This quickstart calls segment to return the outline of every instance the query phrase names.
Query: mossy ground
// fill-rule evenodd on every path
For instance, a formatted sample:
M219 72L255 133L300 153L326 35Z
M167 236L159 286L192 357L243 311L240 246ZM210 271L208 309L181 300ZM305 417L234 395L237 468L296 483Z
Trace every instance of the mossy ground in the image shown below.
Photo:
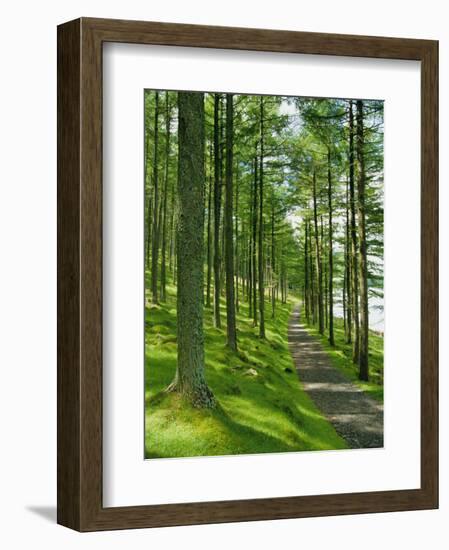
M301 388L288 347L287 332L292 302L277 306L275 319L271 319L270 303L266 301L266 341L258 338L258 329L248 317L247 305L242 303L237 317L239 351L236 355L226 348L225 302L222 309L222 329L213 328L212 310L205 309L205 333L206 379L218 402L216 410L194 409L177 394L163 392L173 378L176 366L176 288L170 285L166 303L154 306L146 302L145 390L145 450L147 458L206 456L339 449L347 448L346 444Z

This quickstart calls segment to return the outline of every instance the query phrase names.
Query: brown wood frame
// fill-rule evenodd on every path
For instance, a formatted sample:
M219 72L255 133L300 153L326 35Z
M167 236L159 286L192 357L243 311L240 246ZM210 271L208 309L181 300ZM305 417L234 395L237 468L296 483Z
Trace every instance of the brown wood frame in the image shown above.
M438 41L341 35L253 29L216 27L150 22L82 18L58 26L58 514L58 523L82 531L290 518L438 508L438 131ZM421 61L421 380L421 489L196 503L104 508L102 502L102 42L118 42L277 52L414 60Z

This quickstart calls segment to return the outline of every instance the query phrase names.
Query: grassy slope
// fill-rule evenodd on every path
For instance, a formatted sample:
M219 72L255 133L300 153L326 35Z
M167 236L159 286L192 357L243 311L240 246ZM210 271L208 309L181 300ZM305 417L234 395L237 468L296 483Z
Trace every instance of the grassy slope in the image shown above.
M342 318L334 318L334 329L335 347L330 346L326 335L320 335L317 327L311 325L307 326L307 330L320 341L331 357L333 365L346 374L346 376L356 383L370 396L379 401L383 402L383 337L380 336L370 331L369 338L369 358L370 382L363 382L358 379L358 368L352 361L352 345L345 343L344 334L344 326Z
M271 321L269 307L267 302L266 342L261 342L247 315L247 306L243 305L238 316L238 336L239 352L236 356L225 348L225 329L218 330L213 327L211 311L205 309L206 357L206 378L219 403L219 407L213 411L193 409L176 394L167 394L163 391L173 378L176 366L176 309L175 288L170 286L167 304L159 306L146 305L146 352L145 356L146 404L146 426L145 445L147 457L172 457L336 449L346 448L346 443L337 434L331 424L324 418L301 388L288 350L287 327L292 304L278 307L276 322ZM225 309L223 304L223 322Z

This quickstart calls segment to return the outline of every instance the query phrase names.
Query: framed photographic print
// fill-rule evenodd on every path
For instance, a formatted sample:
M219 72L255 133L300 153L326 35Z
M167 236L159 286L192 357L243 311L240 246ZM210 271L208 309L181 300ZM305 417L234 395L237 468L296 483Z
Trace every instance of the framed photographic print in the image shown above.
M433 41L81 18L58 27L58 523L80 531L227 522L436 508L438 504L438 192L438 43Z

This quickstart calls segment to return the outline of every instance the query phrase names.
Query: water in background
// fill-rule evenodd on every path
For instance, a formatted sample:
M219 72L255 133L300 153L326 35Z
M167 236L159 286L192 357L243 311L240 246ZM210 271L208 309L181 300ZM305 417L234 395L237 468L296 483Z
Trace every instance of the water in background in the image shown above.
M371 330L384 334L384 307L383 309L384 302L383 298L374 296L369 298L369 326ZM337 317L343 318L343 308L341 303L336 301L334 304L334 315Z

